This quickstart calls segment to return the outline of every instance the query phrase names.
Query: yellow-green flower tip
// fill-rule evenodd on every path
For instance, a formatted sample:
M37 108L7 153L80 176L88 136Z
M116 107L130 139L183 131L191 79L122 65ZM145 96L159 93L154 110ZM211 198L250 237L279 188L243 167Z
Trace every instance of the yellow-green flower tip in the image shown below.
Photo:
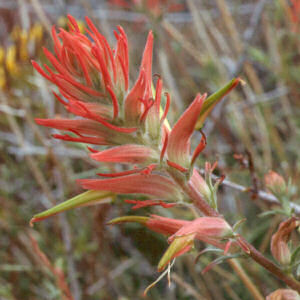
M124 216L116 218L115 218L111 220L106 224L109 225L113 225L123 223L130 222L134 222L142 224L145 224L149 219L149 217L139 216Z

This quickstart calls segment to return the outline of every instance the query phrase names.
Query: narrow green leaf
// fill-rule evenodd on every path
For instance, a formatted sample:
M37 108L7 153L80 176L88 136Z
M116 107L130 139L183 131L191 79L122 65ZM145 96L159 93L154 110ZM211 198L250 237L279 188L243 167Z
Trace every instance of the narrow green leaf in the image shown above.
M261 218L272 215L281 214L286 215L285 211L281 209L273 209L275 210L266 211L262 213L261 213L257 216Z
M245 257L246 256L242 253L238 253L234 254L225 256L221 256L217 258L213 261L208 264L201 272L201 274L205 274L207 272L215 266L224 262L230 259Z
M203 126L205 120L217 103L219 102L233 89L240 83L244 82L239 78L234 78L223 87L216 92L210 96L204 101L200 115L196 125L196 129L201 129Z
M300 251L300 246L298 246L293 252L291 256L291 264L292 266L299 257Z
M70 209L79 207L84 206L96 204L103 201L109 197L113 196L113 193L104 191L100 191L90 190L88 191L78 195L55 206L41 213L34 215L30 222L31 227L34 223L47 218L51 216L55 215L59 213Z

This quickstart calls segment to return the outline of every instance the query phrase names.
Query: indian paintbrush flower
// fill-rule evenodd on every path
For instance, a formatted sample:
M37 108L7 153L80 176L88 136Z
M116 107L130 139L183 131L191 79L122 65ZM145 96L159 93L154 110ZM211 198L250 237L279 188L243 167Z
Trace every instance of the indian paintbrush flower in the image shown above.
M210 191L200 175L193 168L196 158L205 147L206 141L204 134L194 153L190 156L191 137L197 123L201 118L201 125L212 107L237 85L240 79L233 79L223 88L206 99L206 94L198 95L172 128L166 119L171 99L169 94L163 92L163 80L158 76L154 90L152 80L152 56L154 37L151 30L148 35L137 80L130 89L129 70L128 40L124 30L119 25L115 31L116 45L113 50L105 37L100 33L90 19L86 17L87 28L82 28L72 16L68 16L69 22L69 30L52 28L52 35L54 43L54 54L45 48L44 53L52 67L44 64L43 68L33 61L33 65L39 73L56 86L61 95L54 93L55 97L71 113L78 118L72 119L36 119L37 124L69 132L69 134L54 134L54 138L74 142L92 144L95 148L88 147L92 159L100 162L126 164L131 168L110 174L98 173L103 179L82 179L77 182L84 188L95 192L104 192L113 194L137 194L151 197L146 200L126 200L137 208L147 206L160 205L166 208L174 206L178 201L186 201L186 195L169 174L170 170L191 173L190 183L204 196L209 197ZM96 202L96 198L87 196L84 192L79 199L75 198L66 201L66 206L59 205L33 218L33 222L67 209ZM98 146L106 146L109 148L98 150Z

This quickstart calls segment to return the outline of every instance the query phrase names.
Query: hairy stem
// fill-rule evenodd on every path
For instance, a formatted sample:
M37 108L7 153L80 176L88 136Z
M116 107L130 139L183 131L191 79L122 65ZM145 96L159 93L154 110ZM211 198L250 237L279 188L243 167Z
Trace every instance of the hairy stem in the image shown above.
M283 272L280 268L267 258L241 236L240 235L240 240L244 247L247 248L246 254L263 267L275 276L287 284L291 288L295 290L300 293L300 282L297 281ZM194 204L203 214L207 216L218 217L223 217L217 211L210 207L206 201L202 197L198 191L190 184L188 184L182 180L175 176L170 171L169 173L173 178L181 187L184 192L192 199Z

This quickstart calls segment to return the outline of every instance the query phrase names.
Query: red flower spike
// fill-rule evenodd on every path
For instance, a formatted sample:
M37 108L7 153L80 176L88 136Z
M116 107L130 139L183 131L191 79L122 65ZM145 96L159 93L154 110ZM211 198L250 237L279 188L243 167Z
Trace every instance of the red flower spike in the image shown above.
M190 140L194 130L199 115L201 111L202 105L206 97L205 93L202 97L199 93L195 99L192 103L186 110L174 126L169 136L167 151L169 161L177 165L181 166L185 169L189 169L190 165Z
M156 152L150 148L145 146L130 144L126 144L128 145L124 145L108 149L91 155L92 158L98 161L104 162L119 163L142 164L146 164L150 162L156 158Z
M170 179L164 176L156 174L150 174L147 176L140 174L134 174L116 178L99 180L97 179L82 179L77 181L84 189L89 189L106 191L110 191L115 193L130 194L142 194L149 195L164 199L180 200L182 197L182 195L176 184Z

